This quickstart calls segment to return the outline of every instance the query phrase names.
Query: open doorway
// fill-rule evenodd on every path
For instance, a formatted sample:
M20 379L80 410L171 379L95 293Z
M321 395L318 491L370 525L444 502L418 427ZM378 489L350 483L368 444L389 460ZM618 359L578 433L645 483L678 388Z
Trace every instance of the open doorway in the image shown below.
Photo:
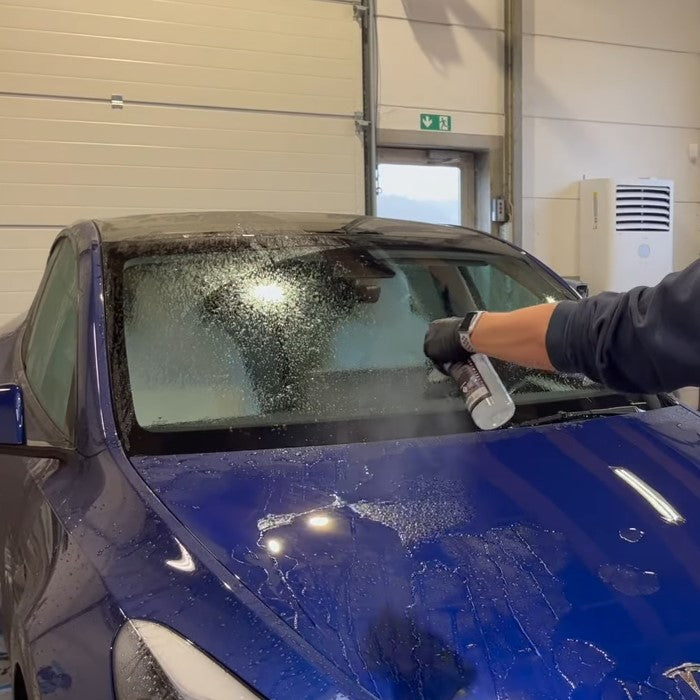
M450 224L476 227L475 159L472 153L456 151L413 149L381 148L378 155L377 192L377 212L379 216L441 224Z

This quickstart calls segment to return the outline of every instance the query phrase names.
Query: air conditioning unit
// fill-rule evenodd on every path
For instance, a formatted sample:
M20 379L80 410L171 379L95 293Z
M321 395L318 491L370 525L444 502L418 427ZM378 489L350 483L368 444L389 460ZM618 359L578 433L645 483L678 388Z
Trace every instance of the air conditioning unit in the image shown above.
M654 285L673 270L673 182L668 180L638 179L617 180L611 179L587 179L580 182L579 230L580 242L580 278L588 282L591 293L606 291L626 291L639 285Z

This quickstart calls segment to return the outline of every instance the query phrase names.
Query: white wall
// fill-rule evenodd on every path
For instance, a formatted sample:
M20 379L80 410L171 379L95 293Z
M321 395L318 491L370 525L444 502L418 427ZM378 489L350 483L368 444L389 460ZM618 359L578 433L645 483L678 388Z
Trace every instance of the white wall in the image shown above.
M503 45L503 2L499 0L378 0L379 92L379 127L383 130L390 129L420 132L419 115L423 113L450 114L453 118L453 133L501 136L504 128Z
M675 267L682 267L700 255L700 164L689 161L688 144L700 142L700 4L696 0L524 0L523 82L523 244L563 274L578 274L578 246L577 213L578 181L584 177L609 177L648 176L675 180Z

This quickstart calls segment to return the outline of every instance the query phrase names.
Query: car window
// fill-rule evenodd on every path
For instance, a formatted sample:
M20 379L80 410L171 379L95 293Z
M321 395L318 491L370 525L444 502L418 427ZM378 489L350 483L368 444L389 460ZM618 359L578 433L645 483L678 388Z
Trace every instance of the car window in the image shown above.
M120 271L123 297L123 329L131 395L137 424L150 430L228 428L395 419L420 421L435 413L464 412L463 402L450 382L436 382L422 349L424 333L431 319L481 308L499 311L564 298L567 293L552 280L516 256L370 247L354 244L278 244L271 240L251 251L162 254L130 257ZM501 365L499 370L508 388L525 401L549 395L574 395L593 391L589 381Z
M535 305L543 301L541 291L534 291L518 280L519 267L516 263L510 261L505 265L501 267L490 264L470 264L461 266L462 273L469 285L479 308L497 312L505 312L524 307ZM549 296L550 301L555 301L555 294L545 294L545 302Z
M77 270L76 259L70 242L64 239L55 248L49 261L49 273L33 316L25 351L25 366L27 378L36 397L56 426L67 436L71 435L70 423L74 382L77 359Z

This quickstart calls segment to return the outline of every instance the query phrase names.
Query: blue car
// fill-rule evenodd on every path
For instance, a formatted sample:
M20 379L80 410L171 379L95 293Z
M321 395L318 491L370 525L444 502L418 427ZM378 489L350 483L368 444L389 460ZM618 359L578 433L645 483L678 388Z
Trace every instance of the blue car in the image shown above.
M577 296L569 286L530 255L495 238L462 228L339 215L200 213L81 222L58 235L32 309L0 333L0 602L14 698L275 700L414 699L698 699L700 689L700 417L668 396L618 395L579 376L561 376L494 363L516 404L514 419L501 430L478 432L453 382L431 368L421 350L428 321L478 308L500 311Z

